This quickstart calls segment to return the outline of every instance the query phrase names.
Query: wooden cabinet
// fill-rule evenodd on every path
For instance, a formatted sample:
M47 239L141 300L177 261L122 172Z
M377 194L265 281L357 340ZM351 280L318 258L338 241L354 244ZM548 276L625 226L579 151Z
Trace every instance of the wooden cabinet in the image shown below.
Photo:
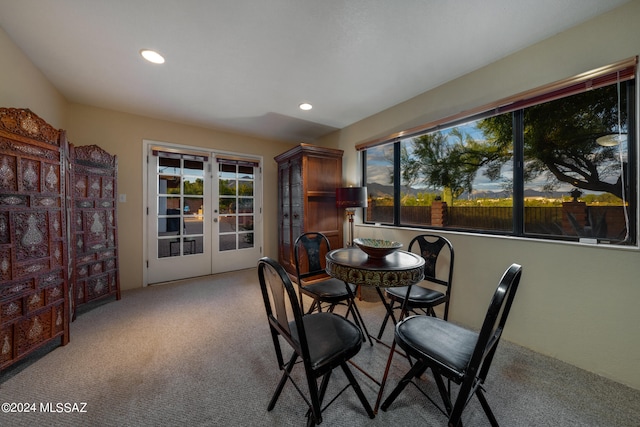
M329 239L332 249L343 247L343 217L336 206L336 188L342 187L342 150L330 149L307 144L301 144L275 157L278 167L278 260L289 273L295 275L295 266L293 254L293 244L298 236L304 232L315 231L324 233Z
M117 221L117 159L96 145L82 146L77 147L70 145L70 186L69 190L71 210L70 218L71 232L71 255L73 262L72 282L74 303L74 318L78 307L89 302L115 295L116 299L120 299L120 289L118 268Z
M67 234L65 211L65 160L66 140L62 131L57 130L27 109L0 108L0 370L12 364L38 348L55 339L60 339L63 346L69 342L69 316Z

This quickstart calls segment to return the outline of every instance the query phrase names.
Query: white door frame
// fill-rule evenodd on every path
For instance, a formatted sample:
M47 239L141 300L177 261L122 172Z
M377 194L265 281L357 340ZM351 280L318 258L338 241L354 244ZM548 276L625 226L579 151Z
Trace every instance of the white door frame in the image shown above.
M254 188L255 206L254 242L255 254L262 254L263 248L263 224L262 201L263 190L262 167L263 156L250 155L242 153L214 150L200 147L181 145L160 141L144 139L142 144L143 195L143 204L141 213L143 236L143 286L149 286L149 278L148 269L150 256L157 256L149 250L149 226L148 222L150 218L148 214L149 188L149 167L150 163L148 158L152 146L159 146L179 151L209 152L209 160L210 170L205 171L205 175L209 175L210 182L216 184L211 186L210 193L204 197L211 201L211 206L217 206L218 201L217 174L217 165L215 161L215 157L227 157L248 159L258 162L259 166L256 170L255 184ZM213 230L207 234L209 245L207 253L211 255L209 259L211 264L211 274L254 266L257 261L257 256L244 257L244 263L240 262L229 263L225 262L215 264L213 256L219 252L214 249L214 244L217 249L217 242L213 242L214 237L217 237L217 223L212 222L218 216L213 213L213 208L209 207L207 216L208 221L205 225L205 229ZM236 257L237 261L243 257Z

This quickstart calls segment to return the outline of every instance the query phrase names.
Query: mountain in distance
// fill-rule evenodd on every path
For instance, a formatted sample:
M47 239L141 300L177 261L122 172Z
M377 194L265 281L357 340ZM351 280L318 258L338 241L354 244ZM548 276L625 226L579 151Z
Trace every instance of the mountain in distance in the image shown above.
M470 198L466 191L458 199L499 199L511 197L511 192L504 191L473 191ZM367 184L367 189L369 197L380 198L392 198L394 193L392 185L384 185L376 183ZM535 198L558 199L569 194L566 192L555 191L553 192L545 192L529 189L524 191L524 198ZM403 193L408 194L412 196L416 196L420 193L433 193L433 190L421 188L415 188L404 186L402 189Z

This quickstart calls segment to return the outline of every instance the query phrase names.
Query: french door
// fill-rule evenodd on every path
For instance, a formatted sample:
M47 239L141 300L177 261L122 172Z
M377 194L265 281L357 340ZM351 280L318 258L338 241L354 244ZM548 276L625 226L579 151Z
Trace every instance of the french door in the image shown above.
M147 155L147 176L146 249L145 254L147 259L145 285L253 267L261 255L262 242L261 215L261 172L259 159L232 154L187 150L145 140Z

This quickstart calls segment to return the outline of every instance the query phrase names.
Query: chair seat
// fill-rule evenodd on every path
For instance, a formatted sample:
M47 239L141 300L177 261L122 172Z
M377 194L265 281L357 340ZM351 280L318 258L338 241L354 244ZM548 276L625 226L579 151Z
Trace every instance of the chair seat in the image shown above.
M332 278L328 278L325 280L305 285L301 289L302 292L312 297L316 297L326 302L330 302L334 301L338 302L347 299L349 295L344 281ZM355 293L355 287L353 284L349 284L352 295Z
M478 333L435 317L418 315L409 317L396 326L396 341L406 351L410 353L415 352L433 359L443 366L455 373L461 377L471 358L478 339Z
M409 306L418 307L425 307L438 305L446 300L446 296L444 293L417 285L412 286L408 302ZM387 296L391 299L398 301L403 301L406 296L407 286L401 287L392 287L386 289Z
M311 366L314 371L336 366L358 353L363 339L361 330L353 323L338 315L331 313L324 312L305 315L303 321L308 343ZM292 320L289 325L293 339L299 344L299 340L295 324Z

